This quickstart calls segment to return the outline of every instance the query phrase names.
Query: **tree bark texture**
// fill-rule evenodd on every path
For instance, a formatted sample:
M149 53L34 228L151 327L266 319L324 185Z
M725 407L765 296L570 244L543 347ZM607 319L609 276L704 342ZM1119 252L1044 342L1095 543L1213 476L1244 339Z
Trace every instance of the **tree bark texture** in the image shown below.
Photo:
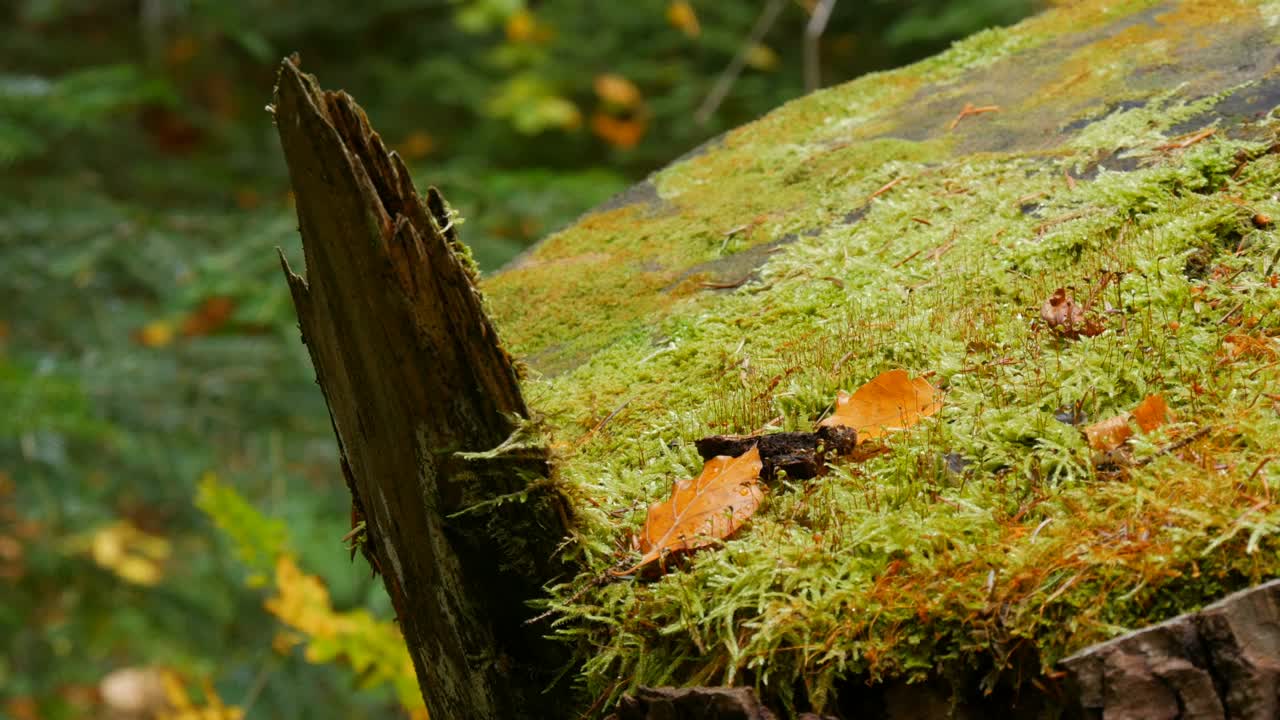
M525 603L563 571L551 555L567 531L566 505L549 479L546 451L533 428L512 359L501 346L475 286L476 274L452 227L448 208L435 188L420 197L401 158L387 150L358 105L345 93L326 92L287 59L278 74L274 112L295 195L306 264L305 280L282 261L311 358L329 408L356 514L367 522L363 550L381 573L399 618L431 717L436 719L556 717L570 692L541 693L568 656L522 623L532 613Z
M1275 580L1233 594L1194 613L1181 615L1166 621L1090 647L1061 662L1070 675L1083 718L1113 720L1257 720L1280 717L1280 580Z

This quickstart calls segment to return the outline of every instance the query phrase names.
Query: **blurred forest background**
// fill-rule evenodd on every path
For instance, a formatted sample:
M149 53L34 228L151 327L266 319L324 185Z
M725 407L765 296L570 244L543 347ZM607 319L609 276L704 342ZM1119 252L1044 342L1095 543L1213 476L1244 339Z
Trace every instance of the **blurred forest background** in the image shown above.
M806 92L804 30L820 0L634 0L627 2L481 0L2 0L0 18L0 718L148 717L163 705L169 718L355 718L424 715L411 669L381 585L342 546L350 524L327 413L308 361L274 248L285 248L296 268L302 265L286 174L266 106L279 58L295 50L326 87L348 89L414 170L420 187L435 183L467 220L461 232L485 271L494 271L524 247L699 143ZM823 86L927 56L983 27L1012 23L1037 9L1037 0L838 0L817 46ZM740 68L717 104L715 86L727 69Z

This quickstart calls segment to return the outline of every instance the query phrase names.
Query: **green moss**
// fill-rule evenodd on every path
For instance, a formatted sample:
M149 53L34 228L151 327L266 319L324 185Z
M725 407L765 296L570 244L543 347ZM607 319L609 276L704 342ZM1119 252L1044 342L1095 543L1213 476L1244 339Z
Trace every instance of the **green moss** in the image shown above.
M933 112L912 131L903 102L944 66L972 69L998 48L984 70L998 78L1028 48L1068 32L1071 18L1114 19L1111 3L1078 3L1020 26L977 38L940 59L810 96L729 135L716 147L654 176L655 200L594 214L542 244L523 267L489 280L486 288L504 334L534 367L526 390L554 433L559 479L576 501L579 536L564 550L586 568L578 578L550 590L555 632L580 648L586 688L610 699L640 684L753 682L775 699L824 705L843 679L982 674L989 687L1008 673L1024 678L1087 644L1194 607L1280 571L1280 511L1271 504L1280 464L1262 462L1280 435L1276 231L1254 225L1255 213L1280 217L1280 158L1255 141L1280 128L1269 118L1242 130L1229 127L1184 148L1165 149L1178 123L1207 112L1218 98L1134 90L1146 104L1101 116L1070 133L1056 130L1094 105L1063 91L1039 93L1006 117L975 116L953 131ZM895 366L932 375L947 394L942 414L888 439L883 453L807 482L781 480L743 532L657 581L591 582L608 569L633 560L625 535L641 525L646 507L701 467L692 441L712 433L811 428L836 396ZM1178 417L1174 424L1135 441L1137 464L1120 473L1100 471L1079 429L1059 419L1077 413L1089 423L1126 411L1154 392L1163 394ZM1038 321L1040 304L1060 285L1094 301L1106 319L1106 333L1072 342L1055 337ZM703 288L702 279L748 270L757 262L716 264L716 260L765 246L772 250L736 290ZM1119 34L1098 33L1091 42L1093 62L1165 63L1159 52L1131 62ZM1168 44L1206 16L1185 10L1154 15ZM993 126L1012 132L1008 150L967 151ZM1175 453L1164 444L1199 432L1204 438ZM1086 57L1078 45L1062 42L1058 59ZM1066 70L1041 75L1044 87L1070 77ZM1242 334L1263 343L1237 353ZM1257 13L1254 5L1239 2L1231 13Z

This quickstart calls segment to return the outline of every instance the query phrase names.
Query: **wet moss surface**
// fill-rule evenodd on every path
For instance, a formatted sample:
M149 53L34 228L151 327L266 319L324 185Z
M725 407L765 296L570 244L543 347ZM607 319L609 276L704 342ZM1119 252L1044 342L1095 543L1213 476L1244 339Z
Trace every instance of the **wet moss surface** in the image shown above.
M692 154L539 246L484 287L505 341L528 365L525 390L554 436L558 480L576 501L578 534L562 549L587 569L550 590L548 630L577 645L584 663L578 679L603 706L637 684L749 683L788 707L835 707L843 683L948 676L988 688L1055 683L1054 662L1091 642L1182 612L1279 572L1280 461L1270 462L1280 444L1280 324L1276 230L1268 219L1280 216L1276 57L1280 3L1206 2L1076 2L1008 29L984 32L934 59L804 97ZM879 453L811 480L779 479L752 522L730 540L657 579L593 583L606 569L635 560L626 536L643 522L645 507L702 467L694 442L705 435L812 429L836 396L895 366L926 374L947 393L941 414L885 441ZM1079 427L1129 409L1155 392L1166 397L1177 421L1133 443L1131 463L1121 468L1098 463ZM1095 303L1106 332L1071 342L1056 336L1039 320L1039 306L1060 286Z

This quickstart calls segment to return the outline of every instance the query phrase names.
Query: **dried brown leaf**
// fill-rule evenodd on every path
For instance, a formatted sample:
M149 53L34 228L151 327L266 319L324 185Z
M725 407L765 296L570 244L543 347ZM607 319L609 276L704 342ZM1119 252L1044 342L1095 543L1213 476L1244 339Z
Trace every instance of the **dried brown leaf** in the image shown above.
M1153 394L1146 398L1132 411L1132 415L1142 432L1147 433L1153 431L1171 420L1171 414L1165 400L1161 394Z
M643 556L633 567L612 574L627 575L671 553L689 551L710 545L732 535L758 508L763 498L763 490L759 481L762 463L758 448L754 446L739 457L718 456L706 462L701 474L696 478L676 482L669 500L654 503L650 506L638 544Z
M1102 333L1104 329L1100 321L1091 315L1070 296L1065 288L1059 286L1041 307L1041 317L1052 330L1063 337L1075 339L1081 336L1091 337Z
M1092 449L1102 452L1107 452L1122 446L1133 434L1133 430L1129 423L1132 415L1127 412L1084 427L1084 432Z
M1132 410L1085 427L1084 432L1092 449L1102 452L1110 452L1122 446L1135 433L1131 421L1136 423L1141 432L1148 433L1171 421L1172 415L1162 394L1154 394L1147 397Z
M821 422L821 426L847 426L855 429L858 443L885 435L892 431L911 427L921 419L935 414L942 406L942 395L923 377L911 378L906 370L894 369L883 373L862 386L851 395L842 391L838 395L835 413Z
M1277 345L1269 338L1234 333L1226 335L1223 339L1224 353L1230 360L1240 357L1254 357L1268 359L1274 359L1277 354Z

